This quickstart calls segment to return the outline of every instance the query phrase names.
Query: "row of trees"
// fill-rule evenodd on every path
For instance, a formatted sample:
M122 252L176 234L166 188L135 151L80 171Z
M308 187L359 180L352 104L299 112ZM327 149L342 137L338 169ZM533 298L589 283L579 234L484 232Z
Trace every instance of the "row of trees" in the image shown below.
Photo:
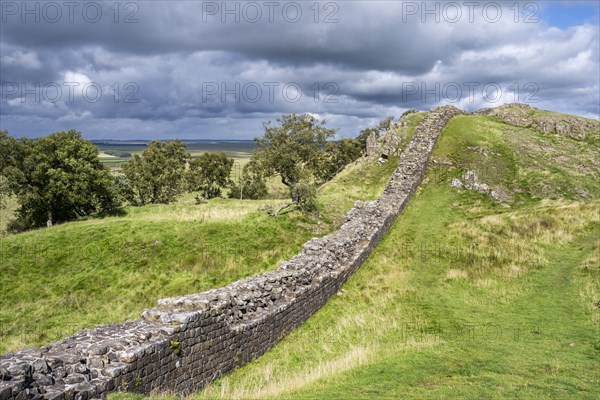
M222 190L230 185L230 176L234 161L223 153L205 153L193 160L187 150L186 145L180 140L166 142L153 141L141 154L135 154L132 159L125 163L122 168L122 175L116 177L116 191L120 198L134 205L142 206L146 204L169 203L173 201L184 192L198 192L206 199L222 196Z
M74 130L59 132L34 140L25 138L15 139L5 131L0 131L0 207L4 207L7 196L15 196L19 205L16 220L11 222L9 230L18 231L71 220L100 212L111 212L126 202L133 205L144 205L150 203L169 203L185 191L199 191L206 199L222 195L221 190L228 185L233 161L223 153L215 154L206 153L193 160L182 141L160 142L151 142L141 155L136 155L123 166L123 174L113 176L108 168L101 163L96 146L81 137L81 133Z
M97 147L81 137L81 133L74 130L55 133L36 140L11 138L6 131L0 131L0 208L7 196L14 195L19 203L18 218L11 226L11 230L22 230L71 220L98 212L110 212L125 202L134 205L172 202L185 191L198 192L206 199L222 196L227 187L229 197L243 199L256 199L267 197L266 179L277 175L288 190L291 202L283 208L295 205L301 210L311 211L316 208L316 187L329 180L348 164L359 158L364 151L364 140L374 129L378 133L390 124L391 119L384 120L375 128L361 132L358 139L330 140L337 130L327 128L325 122L307 114L283 115L273 123L269 121L264 124L264 136L255 139L258 147L235 181L230 178L234 161L223 153L206 153L192 160L184 142L177 140L168 142L152 141L141 154L136 154L122 166L122 173L115 176L100 161Z
M124 165L119 193L132 204L165 203L172 201L185 190L198 191L206 199L222 196L223 189L228 188L229 197L243 199L258 199L267 196L266 179L277 175L288 189L292 205L298 205L303 211L315 210L316 187L334 177L341 169L361 156L364 148L357 139L330 140L337 130L327 128L325 123L308 114L289 114L277 119L275 124L269 121L264 124L264 136L255 139L258 147L236 181L229 180L234 161L222 153L206 153L192 161L183 143L179 141L167 142L152 142L141 155L136 155Z

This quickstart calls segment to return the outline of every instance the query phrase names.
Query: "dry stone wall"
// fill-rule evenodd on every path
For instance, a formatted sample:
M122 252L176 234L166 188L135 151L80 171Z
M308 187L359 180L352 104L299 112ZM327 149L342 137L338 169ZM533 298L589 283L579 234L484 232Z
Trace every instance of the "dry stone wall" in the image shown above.
M427 166L431 152L443 128L451 117L463 113L450 105L432 110L417 127L413 139L402 154L400 163L380 198L374 201L359 202L348 212L346 221L339 230L325 237L311 239L303 245L301 253L282 263L277 270L235 282L222 288L194 295L159 300L154 308L144 310L140 319L122 324L102 325L36 350L30 349L0 356L0 400L45 399L83 399L103 397L111 391L166 392L187 395L204 387L218 377L263 354L288 333L300 325L325 304L364 261L389 229L417 187Z

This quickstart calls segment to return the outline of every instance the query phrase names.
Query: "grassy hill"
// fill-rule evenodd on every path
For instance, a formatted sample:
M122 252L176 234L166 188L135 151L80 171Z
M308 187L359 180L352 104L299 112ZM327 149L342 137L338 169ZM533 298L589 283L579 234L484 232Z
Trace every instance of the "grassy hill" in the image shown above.
M468 399L597 399L600 395L600 308L600 213L600 149L588 140L578 140L523 127L514 127L489 116L462 116L451 120L434 151L433 164L418 192L385 239L356 274L352 276L338 296L268 353L216 382L192 398L354 399L367 398L438 399L445 398ZM453 178L464 182L468 170L490 187L489 191L450 186ZM114 394L112 400L140 397L127 394ZM491 190L504 192L499 201L491 194Z
M380 196L399 160L395 158L382 165L372 161L361 160L350 166L319 190L323 205L320 215L304 215L292 212L273 218L260 209L266 206L279 206L288 200L253 200L213 199L206 204L196 205L192 194L187 195L174 204L124 208L120 215L93 218L0 238L0 353L28 347L37 347L68 336L85 327L137 318L144 307L153 307L159 298L195 293L222 286L242 278L277 268L279 262L298 253L302 244L312 237L329 233L340 225L345 214L357 200L369 200ZM417 117L411 124L411 129L420 121Z
M544 132L532 126L515 126L491 114L455 117L446 128L437 146L425 180L391 231L337 297L265 355L219 380L192 398L260 398L319 399L324 398L485 399L597 399L600 395L600 214L600 151L595 130L579 138ZM205 206L194 206L191 196L174 205L127 208L125 215L83 221L0 239L3 280L0 289L0 320L4 328L1 351L48 342L84 326L136 317L142 308L152 305L157 298L201 291L275 267L278 261L296 253L305 239L334 230L355 199L373 199L380 194L398 159L382 164L360 162L352 165L320 189L322 214L317 218L292 213L275 220L256 210L266 203L218 199ZM137 395L113 394L111 400L139 399Z

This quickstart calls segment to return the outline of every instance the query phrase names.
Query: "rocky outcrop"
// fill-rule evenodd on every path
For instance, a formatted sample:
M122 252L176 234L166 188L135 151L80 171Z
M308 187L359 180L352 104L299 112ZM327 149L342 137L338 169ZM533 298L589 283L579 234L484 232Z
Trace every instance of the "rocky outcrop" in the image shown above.
M464 112L450 106L433 109L416 128L413 138L401 155L401 161L380 198L374 201L358 202L347 214L346 221L339 230L325 237L312 239L303 245L301 253L286 261L276 270L236 282L222 288L198 294L159 300L154 308L145 310L140 320L125 323L99 326L37 350L30 349L0 356L0 400L21 399L84 399L100 397L111 391L124 390L144 393L165 391L185 395L200 389L227 372L261 355L276 344L282 337L300 325L326 303L371 253L402 211L419 184L428 164L431 152L443 128L452 117Z
M515 103L498 107L479 110L477 114L484 115L488 115L496 118L511 125L522 127L532 128L547 133L565 136L580 140L584 139L589 135L595 134L600 135L600 121L589 119L577 116L562 114L539 110L526 104Z
M399 156L402 152L404 146L408 140L408 135L407 128L408 124L406 116L418 112L417 110L407 110L402 114L397 123L391 125L389 129L383 134L379 136L374 132L367 137L366 150L367 157L377 158L383 156Z
M481 182L475 172L476 171L468 170L461 176L461 179L453 178L450 185L455 188L460 189L464 187L465 189L474 191L488 195L495 200L501 202L505 202L509 200L510 196L504 188L500 187L491 188L488 184Z

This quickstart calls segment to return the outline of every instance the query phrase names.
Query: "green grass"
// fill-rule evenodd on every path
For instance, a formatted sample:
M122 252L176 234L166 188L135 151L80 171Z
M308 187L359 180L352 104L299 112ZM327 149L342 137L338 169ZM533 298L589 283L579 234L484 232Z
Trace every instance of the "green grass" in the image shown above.
M213 199L206 204L196 205L192 194L187 194L174 204L124 208L122 215L98 217L5 237L0 240L0 352L43 345L71 334L84 327L136 318L144 307L152 307L159 298L200 292L225 285L238 279L276 268L279 262L298 253L302 244L311 237L324 235L337 227L332 212L318 216L291 212L274 218L259 210L265 206L283 204L285 200L253 200ZM341 186L353 192L356 199L369 199L379 196L395 167L391 162L380 166L365 162L354 166L355 178L345 177L343 183L334 181L319 191L337 213L345 213L353 204L338 191ZM364 170L373 182L365 187L360 172Z
M425 181L384 240L334 299L266 354L216 382L191 398L356 399L364 398L403 399L597 399L600 395L600 311L596 305L600 299L600 205L597 172L589 166L600 150L567 138L556 138L524 129L514 129L485 117L457 117L449 124L434 152L435 167L429 170ZM507 186L514 198L506 203L497 203L484 194L450 188L451 177L459 177L468 168L476 171L484 183ZM531 178L532 170L551 171L548 183ZM137 399L140 395L114 394L112 400ZM586 199L576 195L578 186L590 191Z
M481 181L487 183L493 188L501 187L510 194L514 204L523 204L532 200L549 199L568 199L577 200L600 197L600 169L597 164L600 154L600 147L561 136L538 133L526 128L519 128L496 122L491 117L461 116L452 119L440 141L435 156L442 164L449 164L450 168L438 168L443 180L448 176L459 178L467 170L474 170Z

